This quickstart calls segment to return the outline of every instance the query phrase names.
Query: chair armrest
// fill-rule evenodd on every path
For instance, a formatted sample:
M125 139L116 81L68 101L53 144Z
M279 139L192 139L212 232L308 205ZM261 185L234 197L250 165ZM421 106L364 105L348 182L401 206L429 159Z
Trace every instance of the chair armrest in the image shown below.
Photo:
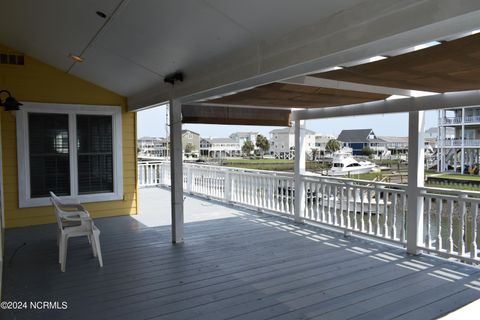
M90 217L88 213L89 212L81 211L71 211L67 212L63 212L59 213L59 214L61 218L84 217Z
M78 205L82 203L77 199L75 198L70 198L68 199L61 199L61 205L67 205L65 206L74 205Z
M61 217L62 221L68 221L77 222L81 222L82 220L83 219L79 216L73 217L74 216L69 217L71 216L63 216Z
M88 221L93 221L91 217L87 215L83 214L79 214L81 215L72 216L68 215L69 216L65 215L61 216L61 219L65 221L73 221L77 222Z
M62 210L69 211L87 211L83 205L79 204L59 204L59 206Z

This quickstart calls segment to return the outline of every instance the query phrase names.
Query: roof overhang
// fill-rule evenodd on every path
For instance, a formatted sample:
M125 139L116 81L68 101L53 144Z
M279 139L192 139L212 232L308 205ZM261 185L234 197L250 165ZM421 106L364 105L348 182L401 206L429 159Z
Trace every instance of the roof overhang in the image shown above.
M221 106L191 105L182 105L182 123L189 123L213 124L234 125L246 125L269 126L290 126L291 122L291 111L287 109L283 110L274 110L263 108L245 108Z

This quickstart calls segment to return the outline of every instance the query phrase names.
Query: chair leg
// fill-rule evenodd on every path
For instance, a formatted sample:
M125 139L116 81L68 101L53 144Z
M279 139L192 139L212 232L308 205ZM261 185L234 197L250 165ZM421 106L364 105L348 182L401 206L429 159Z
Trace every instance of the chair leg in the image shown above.
M60 235L61 231L58 227L57 229L57 239L56 237L57 242L57 246L59 246L60 240Z
M96 248L99 264L100 267L103 267L103 261L100 244L99 236L99 232L95 232L93 233L94 239L94 241Z
M63 260L62 256L63 256L64 237L63 233L58 235L59 247L59 255L58 260L59 264L61 264Z
M92 240L91 235L87 235L89 244L92 244Z
M91 239L91 245L93 253L93 256L96 257L97 257L98 252L97 254L96 241L95 236L88 235L89 239Z
M68 243L68 236L65 236L63 237L62 256L61 271L64 272L65 272L66 268L67 255Z

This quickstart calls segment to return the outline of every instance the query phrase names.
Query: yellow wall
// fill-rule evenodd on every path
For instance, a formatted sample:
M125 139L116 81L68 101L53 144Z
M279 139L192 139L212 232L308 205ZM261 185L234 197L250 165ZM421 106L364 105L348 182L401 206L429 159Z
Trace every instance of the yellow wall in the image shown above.
M137 213L136 156L136 142L135 113L127 113L127 103L126 98L57 69L32 58L25 56L25 66L20 66L0 64L0 89L9 90L18 101L25 101L47 103L61 103L122 106L124 111L122 115L123 137L124 200L104 202L90 203L85 205L93 217L102 217L133 214ZM5 212L5 224L7 228L55 222L54 214L52 207L18 208L18 201L17 160L16 143L16 124L14 115L1 110L1 122L3 153L4 194ZM12 50L0 45L0 52L13 52Z

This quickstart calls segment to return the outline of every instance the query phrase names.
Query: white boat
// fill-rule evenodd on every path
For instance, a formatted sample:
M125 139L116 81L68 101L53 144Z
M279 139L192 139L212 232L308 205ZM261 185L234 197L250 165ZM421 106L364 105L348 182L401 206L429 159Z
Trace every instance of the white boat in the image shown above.
M354 197L348 200L346 198L340 199L339 195L335 196L333 195L327 196L327 195L317 194L313 193L313 197L314 201L322 201L321 205L326 208L341 210L347 211L347 204L348 206L348 213L362 213L383 214L385 209L385 203L383 199L377 199L375 194L370 200L365 192L361 196L359 191ZM311 196L312 195L307 189L307 194L308 200L312 199ZM392 205L392 201L387 201L387 210Z
M336 152L333 157L332 163L332 167L329 172L329 176L342 176L350 174L360 174L372 172L376 169L376 165L368 161L359 161L355 160L351 154L344 152Z

